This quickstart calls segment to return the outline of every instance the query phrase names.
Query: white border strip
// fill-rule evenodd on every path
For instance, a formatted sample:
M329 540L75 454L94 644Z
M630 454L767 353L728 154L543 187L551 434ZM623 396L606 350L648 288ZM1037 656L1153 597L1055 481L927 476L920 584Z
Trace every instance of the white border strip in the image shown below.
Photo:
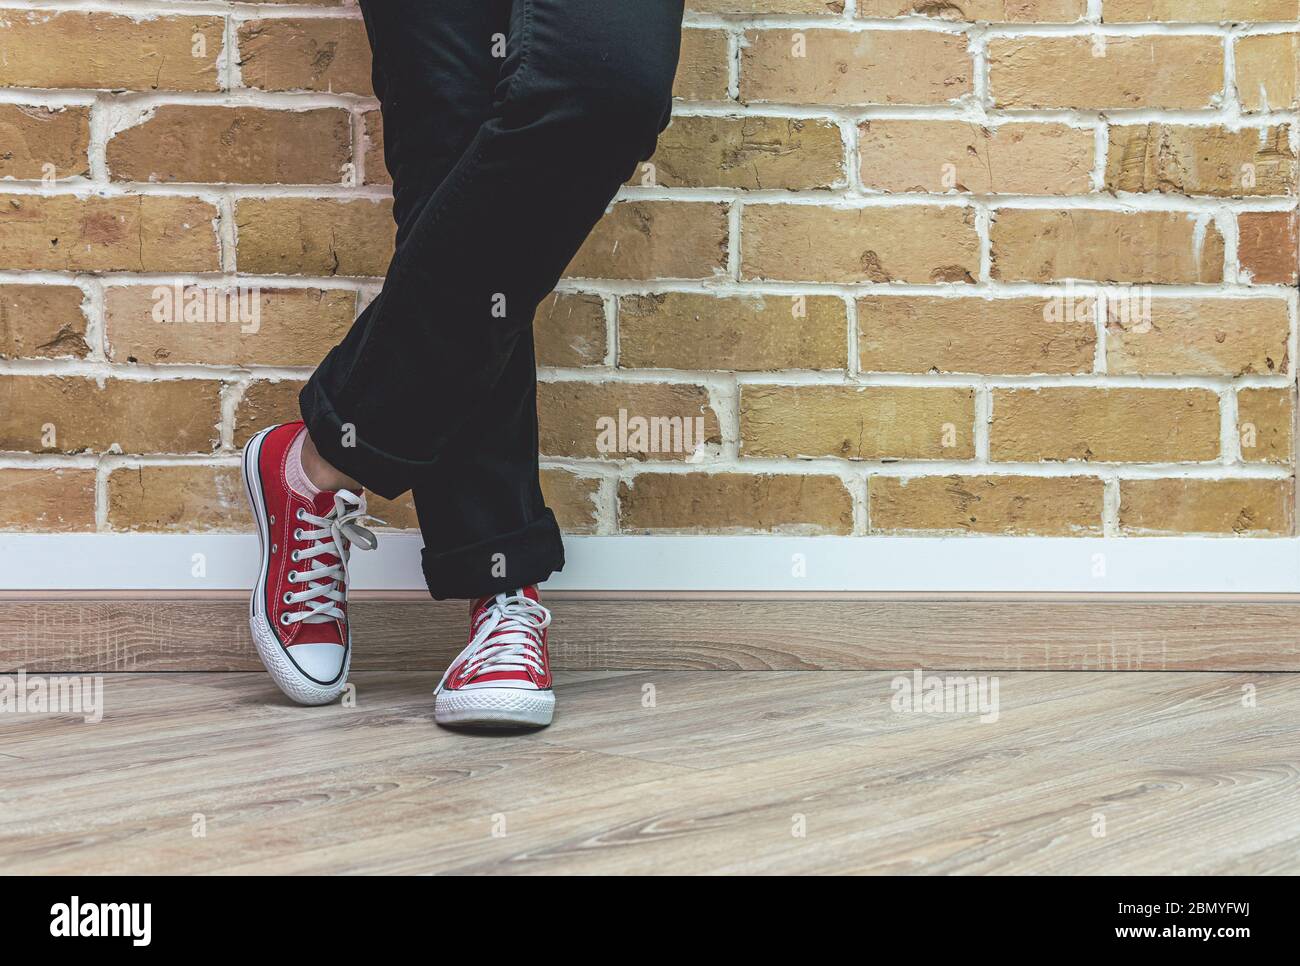
M1103 538L676 536L575 536L566 538L567 567L547 584L548 589L616 591L760 591L1246 593L1300 593L1300 540L1259 538ZM256 536L217 534L7 534L0 534L0 590L210 591L249 588L255 579L258 550ZM378 551L353 553L353 587L362 590L423 590L419 534L382 534Z

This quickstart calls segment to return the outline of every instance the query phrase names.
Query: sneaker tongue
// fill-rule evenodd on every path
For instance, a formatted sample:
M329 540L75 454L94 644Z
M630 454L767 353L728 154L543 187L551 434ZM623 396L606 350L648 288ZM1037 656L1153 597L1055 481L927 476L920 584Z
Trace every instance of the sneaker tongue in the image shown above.
M325 518L335 510L335 491L322 491L315 496L312 501L312 511L314 515ZM332 552L326 552L315 558L320 560L327 565L338 561L337 555ZM307 525L311 530L316 528L312 525ZM324 542L329 542L327 537Z
M334 504L335 491L320 491L313 499L313 513L318 516L324 517L334 510Z
M478 598L472 602L471 611L471 616L476 617L482 609L494 600L497 595L494 594ZM539 593L535 585L529 585L517 591L511 591L510 594L520 594L535 602L540 603L540 598Z

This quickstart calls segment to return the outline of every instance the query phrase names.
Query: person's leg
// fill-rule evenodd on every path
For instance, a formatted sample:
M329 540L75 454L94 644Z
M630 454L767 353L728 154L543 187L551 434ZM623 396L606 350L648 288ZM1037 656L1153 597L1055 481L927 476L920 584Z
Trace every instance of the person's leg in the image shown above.
M435 691L435 719L443 725L506 726L544 726L552 721L555 703L547 646L550 612L541 604L534 584L562 564L562 548L553 516L544 508L538 481L535 365L530 332L516 342L482 415L473 414L445 451L441 465L457 468L415 489L426 542L424 564L429 587L438 596L480 595L471 608L470 642L452 662ZM602 109L589 112L592 129L575 138L564 160L575 167L601 195L582 211L582 231L562 236L571 246L549 265L545 286L549 290L596 218L638 162L652 153L655 139L667 120L680 12L651 4L631 12L649 18L645 34L629 28L630 20L603 42L570 30L580 50L566 50L561 43L534 58L535 82L561 99L566 88L585 89L572 72L594 71L591 83L608 82L591 62L616 63L633 77L643 70L653 76L662 96L662 112L639 134L639 124L615 125L606 141L597 126L608 120ZM549 3L541 5L557 16L548 26L560 28L564 11ZM647 63L639 63L635 43L647 44ZM657 40L672 48L672 56L664 59ZM546 125L546 114L533 123ZM545 225L532 229L544 235Z
M248 495L261 542L260 570L250 605L250 629L262 660L281 689L299 703L318 704L334 700L346 685L351 643L347 610L347 557L353 546L373 547L374 536L360 525L366 515L365 497L354 479L323 461L299 422L267 428L246 445L243 466ZM371 35L389 38L376 51L373 80L389 126L386 139L387 160L394 177L395 212L400 240L410 230L417 212L458 160L490 112L500 66L491 49L493 35L503 35L508 27L511 0L439 0L437 18L419 16L429 9L428 0L364 0L363 9ZM381 19L408 16L398 48L392 31L376 32L375 11Z
M486 596L539 581L563 564L558 529L541 500L537 480L535 381L531 342L532 317L636 163L649 156L667 120L679 46L682 0L514 0L489 117L435 190L412 210L381 294L317 371L300 398L315 447L331 465L387 498L415 487L426 545L425 572L434 596ZM442 17L441 4L395 11L376 2L369 11L377 59L396 56L413 19ZM403 61L403 71L423 69Z
M392 179L397 243L400 247L414 225L417 212L449 174L490 114L503 61L498 46L509 27L511 0L375 0L359 0L372 48L372 79L383 117L385 162Z
M372 82L384 122L384 160L393 184L396 244L400 246L416 220L412 217L445 178L491 113L493 95L501 69L499 46L508 28L512 0L447 0L438 6L436 18L428 16L428 0L359 0L372 50ZM308 436L301 458L305 472L321 489L363 489L363 484L328 462Z
M501 374L494 397L482 413L472 418L449 444L439 473L414 488L415 505L424 538L423 567L431 593L438 598L478 598L538 583L563 566L563 545L557 522L545 503L540 486L536 400L536 369L533 339L529 336L518 339Z

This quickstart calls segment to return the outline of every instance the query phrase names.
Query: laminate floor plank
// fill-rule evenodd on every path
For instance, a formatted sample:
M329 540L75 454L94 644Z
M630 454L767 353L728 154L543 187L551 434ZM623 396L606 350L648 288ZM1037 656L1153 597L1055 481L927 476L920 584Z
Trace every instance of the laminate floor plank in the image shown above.
M263 675L242 673L106 674L105 717L95 724L70 715L8 714L0 737L0 872L371 873L1115 873L1296 873L1300 859L1300 676L1262 673L1112 672L1004 672L984 680L998 682L997 720L981 721L979 712L920 713L895 709L895 687L910 671L584 671L559 674L560 708L552 728L526 734L458 733L434 725L428 675L415 672L357 672L355 706L306 709L289 705Z

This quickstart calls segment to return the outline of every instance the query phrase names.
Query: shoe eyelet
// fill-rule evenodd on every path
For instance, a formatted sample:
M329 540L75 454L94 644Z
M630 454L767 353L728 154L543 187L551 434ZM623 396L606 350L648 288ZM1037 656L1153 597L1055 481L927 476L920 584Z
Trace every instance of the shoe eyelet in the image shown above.
M301 507L295 512L295 518L300 521L304 519L304 511Z
M270 515L269 519L269 523L273 526L276 522L276 519L274 515Z
M290 555L292 562L299 562L299 551L295 550Z
M285 592L282 597L282 602L286 604L291 604L291 597L292 596L290 592Z
M282 613L280 619L280 623L283 625L288 625L290 622L290 617L288 613Z
M278 545L274 544L272 544L271 549L271 553L274 554L278 552Z
M296 570L292 570L287 573L286 578L289 583L296 583L297 581L298 574Z
M303 540L301 528L296 528L293 533L294 540Z

